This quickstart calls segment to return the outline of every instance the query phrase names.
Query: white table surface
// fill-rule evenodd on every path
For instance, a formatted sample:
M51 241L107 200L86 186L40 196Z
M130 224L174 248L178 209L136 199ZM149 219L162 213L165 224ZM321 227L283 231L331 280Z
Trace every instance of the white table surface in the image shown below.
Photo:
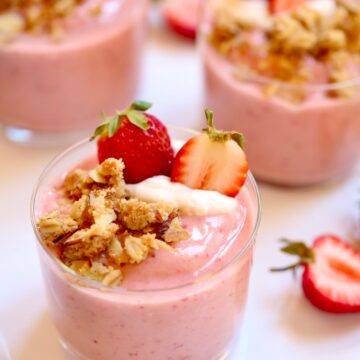
M334 183L301 189L285 189L261 184L263 216L258 238L243 336L233 356L234 360L286 359L297 360L351 360L360 359L360 315L339 316L322 313L307 303L302 294L299 279L295 282L290 274L271 274L267 271L270 266L287 264L291 260L278 252L278 238L283 236L311 241L316 235L326 232L333 232L350 240L358 237L357 228L359 217L357 206L360 196L360 168L353 176ZM60 149L46 149L15 146L0 137L0 272L3 278L0 293L0 360L66 360L58 343L47 310L44 292L29 215L29 202L32 189L40 172L46 164ZM193 44L153 26L146 50L143 84L139 97L154 102L152 111L164 122L197 128L203 123L201 76L200 64Z

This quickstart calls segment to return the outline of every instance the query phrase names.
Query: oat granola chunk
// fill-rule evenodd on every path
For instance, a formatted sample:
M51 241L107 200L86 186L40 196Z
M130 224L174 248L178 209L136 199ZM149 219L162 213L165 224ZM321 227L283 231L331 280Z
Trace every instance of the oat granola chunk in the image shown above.
M90 186L89 176L87 171L81 169L77 169L66 176L63 185L63 189L67 197L71 199L79 199L82 195L89 194Z
M123 278L122 267L126 264L138 264L146 260L151 253L158 250L175 251L173 244L179 241L188 239L190 235L183 227L173 206L165 203L146 203L134 198L125 198L125 185L123 177L124 166L123 161L109 158L92 170L75 170L66 177L63 184L58 190L67 200L66 213L55 211L41 216L38 222L38 226L42 239L49 248L56 250L64 264L79 274L101 282L105 285L114 286L119 284Z
M150 225L164 222L168 219L170 215L175 209L170 205L165 203L148 203L134 199L122 199L118 205L117 211L119 217L129 230L142 230Z
M180 241L188 239L190 235L189 234L187 230L182 226L178 217L177 217L172 220L171 220L170 224L168 228L165 232L163 236L163 240L164 239L166 243L171 243Z
M123 175L124 163L120 160L111 158L107 159L101 164L89 171L82 169L77 169L69 173L65 178L62 188L65 197L72 200L80 199L84 195L89 195L91 191L106 188L108 192L112 190L112 197L122 198L125 193L125 185Z
M39 218L38 226L40 233L45 243L50 244L56 243L67 236L73 234L78 228L78 224L70 215L66 214L62 214L58 211L54 211Z
M145 260L151 250L157 250L161 249L169 251L173 251L173 248L167 244L163 241L156 239L156 234L146 234L139 237L132 236L128 236L125 240L125 249L129 258L129 263L139 263Z
M0 25L0 43L14 40L20 33L25 32L34 34L43 33L49 34L56 40L61 39L64 34L62 21L73 14L77 7L83 4L87 0L0 0L0 23L3 22L8 30L6 37L2 38L1 30L2 26ZM89 13L93 16L101 15L102 9L100 5L91 6Z

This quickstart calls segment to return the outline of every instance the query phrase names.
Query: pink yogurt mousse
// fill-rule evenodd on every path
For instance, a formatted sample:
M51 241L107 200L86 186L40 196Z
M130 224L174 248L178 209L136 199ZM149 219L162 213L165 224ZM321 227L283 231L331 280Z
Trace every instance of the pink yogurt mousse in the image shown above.
M40 132L54 133L61 132L72 132L94 127L98 122L100 110L110 113L116 108L125 107L135 96L140 75L140 66L146 26L146 17L149 0L88 0L64 21L64 38L60 41L56 41L46 34L36 35L22 34L12 43L0 46L0 123L10 126ZM101 4L103 8L102 14L98 16L90 15L90 8L96 4Z
M214 111L218 126L225 129L234 129L244 133L246 142L245 146L250 166L256 177L262 180L283 185L307 185L338 177L349 173L356 164L360 158L360 122L357 114L360 114L360 74L356 94L352 99L336 99L327 97L324 91L310 91L305 101L300 104L293 104L280 98L270 97L263 94L261 89L256 83L242 82L234 77L234 68L218 55L203 39L200 48L202 57L205 87L205 100L206 106Z
M41 247L40 258L48 295L50 311L62 341L77 359L110 360L120 359L159 360L216 360L227 351L241 323L246 300L253 250L253 242L249 243L254 231L258 209L255 192L249 180L238 196L238 205L236 213L209 217L184 217L183 220L191 234L191 239L177 243L178 252L174 253L160 250L139 265L127 265L124 269L125 278L121 286L109 291L104 291L79 286L73 276L64 273ZM54 193L50 192L45 199L45 210L54 209Z

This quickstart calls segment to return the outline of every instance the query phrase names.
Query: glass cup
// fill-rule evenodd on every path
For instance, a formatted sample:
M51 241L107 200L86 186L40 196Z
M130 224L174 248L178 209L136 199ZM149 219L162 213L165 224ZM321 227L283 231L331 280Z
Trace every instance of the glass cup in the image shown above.
M246 209L246 220L241 231L232 229L232 233L223 233L224 240L237 242L236 251L213 272L199 277L193 282L174 287L170 286L143 290L131 290L121 287L109 287L78 275L68 268L44 246L36 226L37 219L41 214L49 196L49 190L76 164L96 153L96 142L83 141L62 153L47 166L36 185L31 202L31 217L37 241L41 266L48 298L49 310L63 346L74 359L109 360L119 359L123 360L134 359L148 360L171 359L217 360L229 352L241 325L245 306L255 240L260 218L260 208L258 188L253 177L250 173L242 190L239 194L242 206ZM169 129L172 138L177 140L176 144L193 136L194 132L175 128Z
M61 41L54 41L50 35L36 35L22 34L9 44L0 44L0 122L3 126L5 136L11 140L19 143L58 144L73 142L85 136L86 130L92 129L97 124L100 110L106 113L113 113L115 109L124 107L135 98L141 74L142 52L144 45L147 23L146 21L150 0L105 0L97 1L87 0L65 22L65 31ZM90 5L102 4L102 13L96 16L90 14Z
M211 29L211 23L214 16L214 7L219 1L208 0L204 7L198 42L203 67L205 96L205 106L215 112L218 126L225 129L234 129L242 132L245 136L245 146L250 166L256 178L268 182L283 185L298 186L317 183L349 174L360 159L360 122L357 115L360 111L360 77L343 83L318 85L312 84L303 85L286 83L255 75L246 72L245 64L235 66L219 54L208 41L208 35ZM353 91L354 95L349 98L337 98L326 96L333 91ZM273 89L277 90L274 94L265 93Z

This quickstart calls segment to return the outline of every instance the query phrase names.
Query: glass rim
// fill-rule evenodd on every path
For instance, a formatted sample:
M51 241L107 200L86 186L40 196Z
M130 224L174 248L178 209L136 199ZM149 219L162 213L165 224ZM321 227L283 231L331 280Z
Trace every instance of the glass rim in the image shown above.
M280 88L289 90L293 90L306 89L312 92L325 92L333 90L337 90L350 87L356 86L360 86L360 75L350 79L350 80L343 81L331 84L327 83L318 83L320 84L312 83L296 84L280 80L272 79L272 78L253 73L251 71L244 77L244 81L253 82L257 82L263 85L274 85ZM202 19L201 24L199 28L199 34L197 37L197 43L199 47L205 47L211 50L211 51L226 67L235 71L239 69L238 65L232 63L219 53L210 45L206 39L206 35L207 33L204 29L205 26ZM240 82L242 80L234 79Z
M120 286L111 286L102 284L102 283L79 274L67 266L53 254L49 251L42 240L41 236L37 227L37 220L35 214L35 206L41 184L46 177L48 173L62 158L70 153L74 150L89 142L89 139L83 139L62 151L50 160L41 173L33 189L30 202L30 215L32 227L38 244L45 253L49 260L65 273L70 275L75 279L74 283L85 288L90 288L111 293L156 293L170 291L174 291L179 289L192 287L209 279L213 278L232 266L243 256L254 242L259 228L261 216L261 197L259 189L254 177L250 171L248 171L247 180L244 185L252 187L256 196L256 218L250 235L245 244L235 256L225 264L215 271L209 274L205 274L187 283L176 286L163 288L139 289L130 289ZM167 124L167 128L196 134L200 134L197 131ZM238 235L238 230L231 238Z

